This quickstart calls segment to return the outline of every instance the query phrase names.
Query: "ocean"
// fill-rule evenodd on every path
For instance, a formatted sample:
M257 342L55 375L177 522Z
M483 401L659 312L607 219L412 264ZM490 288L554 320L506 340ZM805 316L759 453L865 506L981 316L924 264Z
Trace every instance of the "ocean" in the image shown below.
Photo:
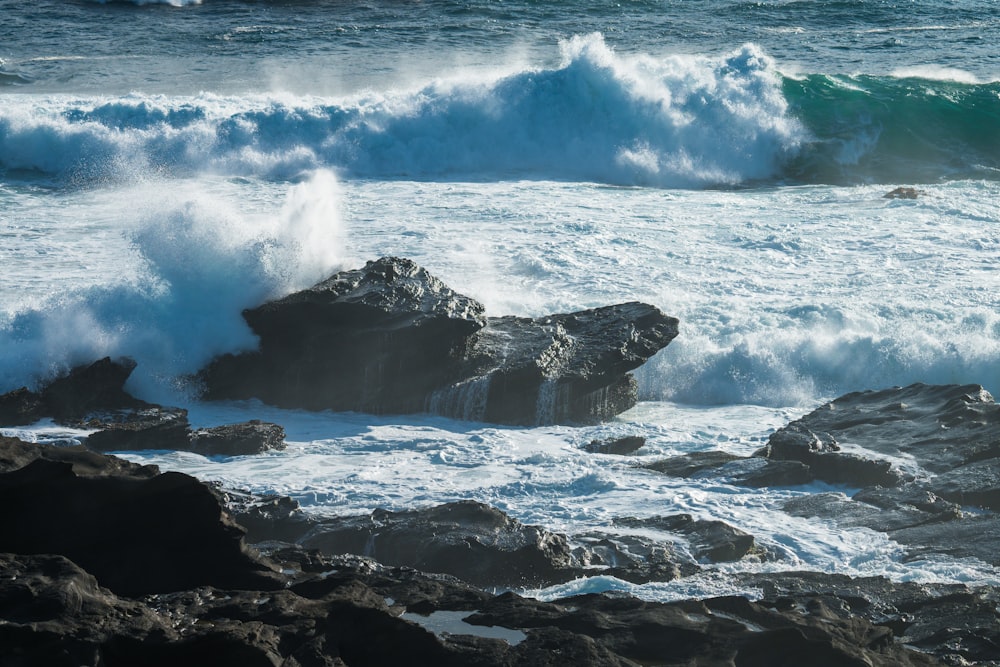
M527 593L548 599L579 592L622 590L652 601L733 592L728 572L806 570L928 581L1000 584L1000 571L979 561L937 557L913 561L883 534L785 515L780 504L818 486L748 490L709 480L670 478L636 467L673 454L718 449L746 456L763 445L772 431L842 393L914 383L978 383L1000 396L1000 3L995 1L636 1L632 2L248 0L98 2L87 0L0 1L0 393L38 382L105 355L133 357L139 364L127 387L140 398L187 408L195 428L258 418L284 425L290 442L286 451L225 459L178 452L123 453L125 457L257 492L286 493L316 515L348 515L474 498L524 521L572 535L614 530L613 518L683 513L722 520L753 534L773 559L711 566L700 576L644 586L600 576ZM252 349L256 342L240 311L387 254L411 258L456 290L482 301L489 315L539 316L637 299L681 320L677 339L639 370L640 405L604 425L516 428L423 415L386 416L281 410L254 402L202 403L189 377L217 354ZM593 439L645 436L637 457L590 454L580 448ZM86 435L45 422L3 433L42 441ZM917 199L885 199L897 186L917 189Z

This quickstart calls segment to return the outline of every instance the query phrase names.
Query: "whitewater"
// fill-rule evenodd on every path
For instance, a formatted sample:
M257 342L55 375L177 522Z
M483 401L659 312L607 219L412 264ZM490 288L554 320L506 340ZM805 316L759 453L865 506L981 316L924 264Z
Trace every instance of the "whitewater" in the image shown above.
M713 449L749 456L778 428L843 392L919 383L978 383L1000 396L1000 67L980 41L1000 30L997 11L892 18L869 3L831 3L825 16L807 3L730 3L729 30L709 31L681 7L638 4L631 19L600 3L582 14L571 5L469 5L464 14L445 2L394 10L347 3L338 8L206 2L39 4L36 15L3 1L4 15L13 17L0 61L0 393L38 382L103 355L133 357L139 364L127 388L144 399L187 408L194 428L261 418L286 428L288 449L253 457L209 458L182 452L122 453L128 458L258 492L291 495L309 512L330 516L421 507L467 498L491 504L518 519L570 535L611 530L614 517L684 513L727 522L754 535L771 560L713 565L698 577L641 586L602 576L530 593L546 599L593 590L623 590L655 601L729 592L728 572L803 570L886 576L897 581L1000 583L996 568L970 559L903 560L901 548L883 535L785 515L780 505L817 487L748 490L707 479L673 479L637 467L666 456ZM678 338L638 371L640 405L602 426L515 428L422 415L388 416L280 410L259 403L202 403L189 377L217 354L252 349L256 342L240 311L386 254L409 257L495 315L539 316L637 299L681 319ZM590 454L581 448L593 440L629 435L647 438L637 457ZM44 423L3 433L40 441L70 442L86 434ZM56 22L87 20L120 41L89 44ZM46 26L38 54L14 34L18 23ZM831 24L851 13L855 50ZM943 59L929 41L943 34L958 45ZM886 199L897 185L917 188L917 199ZM171 37L150 30L163 21L175 28Z

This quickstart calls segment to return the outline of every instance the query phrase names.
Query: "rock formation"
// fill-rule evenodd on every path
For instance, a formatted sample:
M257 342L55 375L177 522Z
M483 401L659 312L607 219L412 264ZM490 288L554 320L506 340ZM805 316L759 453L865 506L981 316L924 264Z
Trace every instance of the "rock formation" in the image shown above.
M618 596L584 595L546 603L509 593L493 594L450 577L385 566L357 556L330 557L285 545L269 546L266 559L247 548L214 491L186 476L128 464L91 452L42 447L0 438L0 458L9 467L28 462L0 475L0 509L5 530L0 533L0 665L104 666L192 664L319 667L412 664L505 666L569 664L582 666L633 665L940 665L961 658L967 665L989 654L997 622L997 599L961 586L930 587L811 574L756 575L753 585L770 592L757 602L731 596L664 604ZM437 515L462 514L452 523L479 522L483 509L472 504L438 510ZM695 527L689 517L664 517L656 522ZM929 651L925 654L905 646L900 637ZM495 513L490 521L504 528L505 518Z
M410 260L388 257L368 263L363 269L338 273L313 287L244 312L245 319L260 339L259 351L217 358L199 374L208 400L256 398L283 407L389 413L433 412L444 416L509 424L583 423L604 420L633 406L636 400L635 380L628 374L677 336L677 321L649 305L632 303L539 318L485 317L483 305L452 290Z
M909 559L937 554L955 557L971 557L1000 566L1000 520L994 512L1000 508L1000 405L979 385L916 385L846 394L772 433L766 446L752 457L740 457L722 452L701 452L650 463L643 467L674 476L711 478L749 487L802 485L816 480L845 486L851 495L833 492L810 495L788 501L783 510L797 516L827 520L845 528L866 527L883 533L906 548Z

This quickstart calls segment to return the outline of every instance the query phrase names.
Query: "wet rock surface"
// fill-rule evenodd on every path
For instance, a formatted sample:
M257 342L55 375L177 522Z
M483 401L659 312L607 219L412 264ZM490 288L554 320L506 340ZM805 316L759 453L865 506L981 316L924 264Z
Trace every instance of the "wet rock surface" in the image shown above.
M432 412L446 416L508 424L594 422L607 419L636 404L635 380L628 374L677 336L677 320L646 304L630 303L540 318L485 317L483 305L450 289L410 260L388 257L369 262L363 269L339 273L309 289L243 312L245 319L261 340L258 352L218 357L199 374L208 400L257 398L284 407L388 413Z
M615 535L594 533L569 537L518 522L495 508L471 502L337 519L306 517L291 499L227 490L78 447L58 447L0 437L0 663L4 665L229 665L370 665L397 664L484 665L1000 665L1000 597L994 587L908 583L807 572L726 574L729 585L760 594L652 604L621 594L581 595L546 603L497 590L547 585L598 574L640 584L711 575L710 563L771 558L750 535L723 522L680 514L618 518ZM674 458L653 466L663 473L718 481L847 479L838 492L804 493L785 502L784 512L840 526L878 530L904 547L906 560L950 556L1000 564L1000 524L991 509L999 423L993 398L976 387L914 387L847 395L779 431L757 456L743 458L716 452ZM265 442L274 431L252 423L230 435ZM106 405L91 404L73 420L90 419ZM119 407L118 411L138 415L150 406Z
M186 476L130 464L80 448L46 447L6 438L0 441L0 509L4 528L0 542L0 636L6 665L173 665L186 662L219 665L373 665L396 664L483 665L791 665L897 665L988 664L996 658L1000 625L996 592L957 586L902 584L813 573L737 575L743 585L763 591L760 599L725 597L669 603L645 602L626 596L588 594L546 603L509 593L495 594L446 574L424 574L410 567L391 567L357 555L330 556L278 541L260 543L264 556L246 547L222 500L246 514L256 511L275 526L300 521L290 536L320 525L297 517L297 508L279 500L213 489ZM374 534L406 516L433 532L450 525L456 529L428 550L462 548L469 557L455 560L484 581L491 575L476 563L486 559L473 544L489 526L495 541L518 544L525 533L555 557L543 563L521 558L522 568L582 564L563 537L518 524L495 509L475 503L453 503L418 513L384 513L339 524L347 542L368 536L403 553L428 536L402 530L393 546L391 532ZM689 541L684 549L661 548L664 573L673 562L674 576L695 576L699 569L685 564L682 552L697 550L716 559L747 557L753 538L719 522L669 515L647 519L621 518L619 524L643 531L669 531ZM582 544L604 572L624 573L628 568L610 560L653 541L603 543L595 536ZM909 490L900 497L913 506L947 513L952 506ZM890 503L900 499L872 497L869 502Z
M133 398L123 387L136 365L129 359L113 360L105 358L89 365L77 367L47 384L37 393L24 387L0 396L0 426L19 426L50 418L61 424L94 432L81 439L88 449L100 452L155 450L191 451L207 456L238 456L259 454L269 450L284 449L285 430L279 425L257 420L202 429L192 430L185 409L155 405Z

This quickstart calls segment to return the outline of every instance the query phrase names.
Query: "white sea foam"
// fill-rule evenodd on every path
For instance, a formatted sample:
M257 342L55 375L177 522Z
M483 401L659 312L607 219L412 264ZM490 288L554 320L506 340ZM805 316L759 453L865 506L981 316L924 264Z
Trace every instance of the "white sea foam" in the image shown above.
M977 84L982 83L978 77L967 71L958 68L939 65L916 65L894 69L890 75L899 78L917 78L938 81L951 81L968 84Z
M232 175L287 179L306 169L326 167L363 177L463 178L532 177L676 187L734 184L772 176L799 145L803 133L797 122L790 118L773 62L752 44L719 58L676 56L664 59L617 55L599 35L573 38L563 45L563 64L553 69L525 69L498 78L470 77L435 81L417 89L370 94L350 99L201 97L182 100L135 95L112 99L52 98L43 106L33 97L0 110L0 166L82 181L131 178L151 172L182 176L207 170Z

